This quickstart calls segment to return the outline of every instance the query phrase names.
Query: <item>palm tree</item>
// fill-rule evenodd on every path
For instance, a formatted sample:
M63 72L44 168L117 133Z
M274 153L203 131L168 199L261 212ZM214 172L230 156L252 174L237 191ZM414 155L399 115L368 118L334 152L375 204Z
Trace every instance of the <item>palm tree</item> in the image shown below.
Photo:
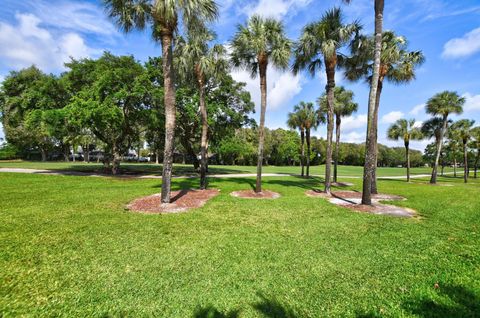
M448 116L451 114L460 114L463 110L463 106L465 102L465 98L459 96L456 92L444 91L433 96L427 103L426 108L426 112L434 116L439 116L442 121L442 129L440 130L437 142L437 146L436 157L430 181L431 185L436 183L438 167L441 151L442 151L443 139L447 130L448 122Z
M325 118L322 113L314 109L314 104L310 102L304 103L306 102L300 102L295 108L300 114L299 118L303 121L303 125L305 128L305 133L307 146L306 165L306 176L309 177L310 167L311 145L311 130L314 129L315 131L321 122L325 122Z
M349 24L344 24L342 12L339 8L335 8L326 12L319 21L307 24L304 28L295 49L295 59L292 71L296 74L302 70L307 69L313 77L323 64L326 72L327 82L326 89L328 109L327 114L327 147L325 177L325 193L330 194L331 186L331 172L332 150L334 103L335 72L338 65L339 49L350 41L354 35L361 29L360 25L356 22Z
M476 150L476 153L474 165L474 178L477 178L477 173L478 165L480 158L480 126L478 126L473 128L472 128L471 132L473 140L472 143L472 148Z
M353 101L354 92L350 90L347 90L343 86L335 87L334 93L335 99L334 107L335 123L336 141L335 145L334 166L333 182L338 182L338 168L339 154L341 131L341 125L342 117L346 117L351 115L358 110L358 104ZM320 107L321 113L326 113L328 109L327 97L325 93L317 99L317 103Z
M301 157L300 161L301 165L301 174L302 178L304 176L305 160L305 153L304 149L305 139L305 127L303 126L303 122L300 118L300 114L296 111L292 112L291 111L288 115L287 126L292 129L294 129L294 130L298 128L300 130L301 144Z
M387 80L395 84L407 83L415 79L415 68L421 65L425 60L421 51L407 51L408 44L405 38L390 31L385 31L382 36L382 46L380 64L380 71L377 86L375 102L375 106L373 114L371 146L376 149L372 154L374 161L371 178L371 193L377 193L376 172L377 161L378 115L382 90L384 81ZM373 76L374 60L373 51L374 53L375 38L371 36L358 36L352 44L351 49L352 57L345 60L346 76L350 81L357 81L361 79L365 79L367 83L371 84Z
M144 30L147 26L152 28L154 39L160 39L162 47L162 65L164 77L165 135L165 142L162 180L161 203L170 203L171 180L173 161L175 120L176 116L173 60L173 46L175 35L178 30L179 19L183 19L186 28L200 23L191 23L195 22L211 21L217 18L218 10L215 0L103 0L109 15L124 32L129 32L135 29Z
M396 140L403 139L405 148L406 159L407 177L407 182L410 182L410 152L409 150L410 140L422 140L422 134L420 130L415 125L415 119L405 120L407 119L400 119L390 126L387 132L388 139Z
M467 145L472 137L472 128L475 122L475 120L463 119L456 122L451 126L451 130L456 137L462 142L463 149L464 169L464 182L467 183L469 174L468 161L468 149Z
M454 176L456 179L457 175L457 153L459 148L459 144L456 136L451 131L448 137L448 143L445 144L445 152L448 153L453 161Z
M201 116L201 136L200 169L200 189L203 190L207 188L207 180L206 176L208 161L208 122L207 109L205 99L205 91L208 81L225 73L228 68L229 64L226 58L226 51L223 45L216 44L211 47L207 44L215 39L215 34L204 28L199 27L195 30L189 30L186 41L178 41L177 46L176 58L179 66L179 70L184 78L191 78L192 74L196 80L199 94L199 109Z
M286 37L283 24L281 22L271 18L263 18L255 14L247 21L246 25L239 25L231 44L232 48L231 59L234 66L238 68L243 68L249 70L253 79L259 74L260 80L261 102L257 170L257 176L255 192L258 193L262 192L261 183L261 178L263 159L265 117L267 102L267 67L270 62L274 67L285 70L288 66L291 53L292 42Z

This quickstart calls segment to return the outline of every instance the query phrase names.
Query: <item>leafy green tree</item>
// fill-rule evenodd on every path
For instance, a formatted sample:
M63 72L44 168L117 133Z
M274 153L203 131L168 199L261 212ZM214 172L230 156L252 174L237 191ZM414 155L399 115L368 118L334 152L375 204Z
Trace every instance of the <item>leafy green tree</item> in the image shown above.
M170 203L171 180L173 161L175 122L176 117L173 54L173 44L175 40L175 35L178 30L178 21L184 20L184 27L189 28L217 18L218 10L215 0L103 0L109 15L123 31L128 32L134 29L144 30L147 26L153 30L153 37L160 40L162 47L162 64L164 79L165 135L163 172L162 177L162 188L161 199L162 203Z
M94 69L90 68L91 61L85 60L85 66L93 72L90 76L94 81L90 84L82 87L80 91L73 96L71 103L67 107L69 125L80 127L86 127L100 140L106 145L105 166L109 167L112 161L112 174L118 174L120 162L122 156L128 149L132 143L132 139L139 135L138 131L139 123L145 119L146 110L148 99L149 83L144 75L145 70L132 56L115 56L106 52L101 58L96 61ZM81 63L77 63L75 67L80 67Z
M378 115L383 84L385 80L397 84L407 83L415 80L415 71L425 60L423 53L420 51L408 51L408 43L404 36L397 36L393 31L387 31L382 33L382 46L380 59L379 74L375 98L375 106L373 110L372 133L369 143L373 149L368 154L372 156L375 162L371 168L371 193L378 193L376 179L376 155L377 151L373 150L377 147L378 129ZM351 51L352 57L345 60L346 76L349 80L356 81L363 79L371 85L373 77L375 36L361 36L357 37L351 46Z
M283 24L279 21L269 18L263 18L255 14L247 21L246 25L239 25L231 44L232 50L231 57L232 63L235 67L249 70L253 79L258 75L260 79L261 103L258 150L257 171L257 176L255 192L259 193L262 191L261 184L261 178L263 159L265 113L267 105L267 67L269 63L275 67L282 69L287 69L291 52L291 41L286 37Z
M334 182L337 182L338 170L338 161L340 148L341 126L342 117L352 116L351 115L358 110L358 104L353 101L353 97L354 95L353 91L348 90L341 86L339 87L335 87L334 94L335 99L334 102L335 127L336 137L335 147L334 166L334 171L333 178ZM317 103L320 107L321 113L327 113L328 109L327 97L325 93L317 99Z
M476 153L474 163L474 178L477 178L477 174L478 164L480 160L480 125L476 127L472 128L471 132L472 136L472 143L471 147Z
M208 160L208 119L205 93L207 84L210 79L223 75L229 69L229 64L226 58L226 51L223 45L217 44L209 48L209 43L215 39L215 35L210 31L201 27L200 30L189 30L186 41L180 41L177 45L176 59L178 60L179 70L183 77L189 78L193 75L196 79L199 98L199 107L201 118L200 177L200 189L203 190L207 188L207 181L206 176Z
M361 28L358 23L344 24L342 12L339 8L334 8L323 15L320 21L310 23L305 26L299 39L294 51L295 59L293 67L293 71L295 74L306 68L312 76L323 66L326 72L327 80L326 88L328 109L327 114L327 147L325 177L325 192L329 194L331 186L331 172L332 150L333 128L334 102L335 72L338 65L339 50L352 39L353 35L357 33Z
M472 128L475 122L474 120L463 119L456 122L450 127L451 133L455 135L461 141L463 148L464 170L464 182L467 183L469 175L468 154L468 144L472 137Z
M437 146L437 150L436 159L434 164L430 181L431 185L436 183L438 166L443 144L443 139L447 131L448 123L449 122L448 117L451 114L461 114L463 111L463 106L465 102L465 98L459 96L456 92L445 91L435 95L428 100L426 107L426 112L434 116L438 116L441 118L442 126L440 130L436 136ZM438 125L438 120L436 122Z
M34 66L21 70L12 72L6 77L2 84L1 92L0 107L1 118L5 132L6 140L14 146L20 149L38 149L41 154L42 161L46 161L49 151L62 141L64 132L62 128L62 114L61 109L66 105L69 96L66 89L62 82L54 75L47 75Z
M403 139L405 148L405 154L407 173L407 182L410 182L410 140L421 140L423 137L421 131L415 125L415 119L405 120L407 119L399 119L393 124L388 128L387 135L389 139L396 140Z

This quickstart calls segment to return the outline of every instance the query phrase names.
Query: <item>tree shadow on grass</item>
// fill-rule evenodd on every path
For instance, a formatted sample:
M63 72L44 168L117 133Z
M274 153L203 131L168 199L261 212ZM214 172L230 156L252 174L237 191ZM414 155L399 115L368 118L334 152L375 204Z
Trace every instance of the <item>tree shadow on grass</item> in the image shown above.
M265 317L274 318L295 318L300 317L292 309L286 306L281 304L278 300L274 299L268 299L263 294L259 294L261 301L252 305L254 309L255 309Z
M480 317L480 296L462 286L452 286L448 285L440 287L439 295L443 297L441 301L425 298L412 300L404 304L404 308L419 317L430 318L457 318Z
M222 312L217 309L214 306L210 305L209 306L197 308L193 314L193 318L235 318L239 317L239 310L235 310L225 313Z

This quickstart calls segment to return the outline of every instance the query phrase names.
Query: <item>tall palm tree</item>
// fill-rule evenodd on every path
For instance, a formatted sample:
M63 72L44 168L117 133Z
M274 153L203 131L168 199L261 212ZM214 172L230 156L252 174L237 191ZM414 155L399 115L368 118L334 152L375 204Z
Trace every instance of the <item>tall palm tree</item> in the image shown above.
M421 65L425 59L421 51L407 51L408 44L405 38L390 31L385 31L382 36L382 46L380 62L380 71L377 86L375 102L375 106L373 112L372 132L371 145L375 150L372 155L375 162L372 167L371 184L371 193L377 193L376 172L377 161L378 115L383 84L385 80L397 84L407 83L415 79L415 68ZM351 46L352 57L345 60L346 76L350 81L357 81L364 78L371 85L373 75L375 38L372 36L360 36L355 39Z
M301 174L302 178L304 176L305 160L305 152L304 148L305 140L305 127L303 126L304 122L301 120L300 115L297 111L293 111L295 112L290 112L288 115L287 126L292 129L294 129L294 130L298 128L300 132L301 142L301 156L300 160L301 166Z
M341 125L342 117L346 117L351 115L358 110L358 104L353 101L354 94L353 91L345 89L342 85L341 87L335 87L334 93L335 99L334 107L336 140L335 145L334 166L333 181L338 183L338 168L339 154L341 131ZM320 107L320 111L323 113L326 113L328 109L327 97L325 93L317 99L317 103Z
M109 15L124 32L129 32L136 28L142 30L150 26L153 31L153 37L160 40L162 48L162 65L164 77L165 135L164 161L163 163L162 182L161 203L170 203L171 178L173 165L174 135L176 114L173 60L173 43L178 29L179 19L183 19L185 27L200 24L191 22L213 21L218 15L218 9L215 0L103 0Z
M469 174L468 161L468 148L467 144L468 144L472 137L472 128L475 122L474 120L463 119L456 122L451 126L451 130L456 137L461 141L463 148L464 170L464 182L467 183Z
M349 24L345 24L343 20L343 14L339 8L334 8L325 13L319 21L307 24L303 29L302 33L294 51L295 59L292 71L296 74L302 70L307 69L312 76L323 66L326 72L327 82L326 89L328 109L327 114L327 147L325 177L325 193L330 194L331 186L331 172L332 150L334 103L335 73L338 64L338 60L341 55L338 50L349 42L356 33L361 29L360 25L356 22Z
M435 95L428 100L426 107L426 112L434 116L439 116L442 120L442 128L438 137L437 144L436 157L430 181L431 185L436 183L438 167L441 151L442 151L443 139L447 130L448 124L448 116L451 114L461 114L463 111L463 106L465 102L465 98L460 96L455 92L445 91Z
M305 134L307 146L306 163L306 176L309 177L310 167L311 145L311 129L316 130L321 122L325 122L325 118L321 112L315 110L313 103L309 102L301 102L295 106L295 110L299 113L300 120L302 121L305 128Z
M407 175L407 182L410 182L410 155L409 146L411 140L421 140L423 136L420 130L415 125L415 119L405 120L407 119L399 119L393 124L388 128L387 135L389 139L396 140L403 139L405 148L406 161Z
M473 141L472 142L472 147L476 152L474 164L474 178L477 178L477 174L478 164L480 160L480 125L476 127L472 128L471 132Z
M260 80L261 102L257 170L257 176L255 192L259 194L262 190L261 185L261 177L263 160L265 115L267 103L267 67L269 63L275 67L281 69L287 69L291 53L292 43L286 36L283 23L271 18L264 18L258 15L254 15L249 19L245 25L239 25L231 44L232 50L231 57L232 63L235 67L249 70L253 79L258 73Z
M448 143L445 144L445 152L449 154L453 160L453 170L454 176L456 179L457 175L457 154L459 147L459 143L456 135L451 132L450 133L448 137Z
M199 109L201 116L201 128L200 175L200 189L203 190L207 188L207 180L206 176L208 161L208 122L207 109L205 99L205 92L208 81L225 73L228 69L229 63L226 57L226 50L224 46L217 44L210 47L208 43L215 39L215 34L205 28L199 27L195 30L189 30L186 41L178 41L176 55L180 73L186 78L191 78L192 74L195 79L199 94Z

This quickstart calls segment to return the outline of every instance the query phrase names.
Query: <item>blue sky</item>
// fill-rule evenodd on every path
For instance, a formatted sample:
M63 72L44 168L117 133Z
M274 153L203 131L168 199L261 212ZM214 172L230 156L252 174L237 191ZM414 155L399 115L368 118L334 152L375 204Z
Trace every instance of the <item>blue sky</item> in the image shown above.
M480 124L480 0L388 0L385 9L385 22L384 27L406 37L412 50L422 50L427 62L418 70L417 80L407 85L397 86L388 83L384 85L381 103L379 141L384 144L402 146L401 142L386 140L385 131L392 122L401 117L414 118L420 122L427 118L422 105L435 93L445 90L454 90L467 98L465 112L459 117L474 119ZM15 70L35 64L46 72L59 73L64 70L63 64L70 57L97 57L105 50L118 54L132 54L142 62L149 56L160 55L160 46L152 42L148 32L136 32L126 35L118 32L113 24L106 18L100 1L90 0L2 0L0 11L0 81L11 70ZM319 19L324 11L334 6L343 6L347 21L360 20L366 33L371 33L373 28L373 9L371 0L355 0L348 6L337 0L218 0L222 14L214 26L218 35L218 42L227 44L239 23L243 23L250 15L257 13L282 19L286 26L288 36L295 41L306 23ZM268 73L268 91L267 126L271 128L285 127L286 115L298 101L314 101L324 91L325 79L323 73L313 78L306 74L295 75L269 68ZM352 117L344 119L343 140L351 142L363 142L366 123L368 88L364 83L349 84L339 72L336 83L355 91L355 99L360 105L359 112ZM260 93L258 79L251 79L244 71L232 71L234 78L246 82L254 100L258 105ZM413 147L422 150L428 141L414 143ZM320 127L315 135L326 136L325 127ZM0 128L0 138L4 134Z

